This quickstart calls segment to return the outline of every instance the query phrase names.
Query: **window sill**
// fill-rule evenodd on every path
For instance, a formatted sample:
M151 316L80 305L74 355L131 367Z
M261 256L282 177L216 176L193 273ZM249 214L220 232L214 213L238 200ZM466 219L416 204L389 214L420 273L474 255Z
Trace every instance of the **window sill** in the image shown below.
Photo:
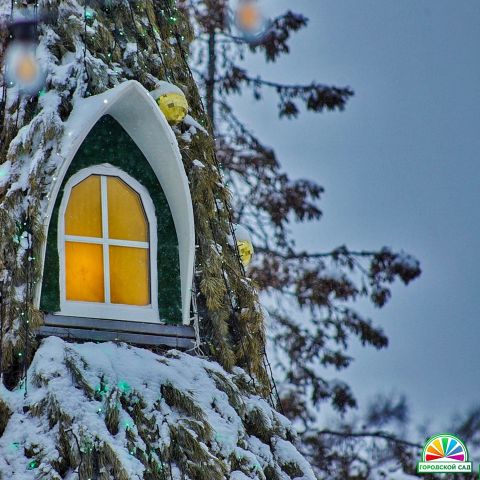
M61 303L61 310L57 313L60 315L78 317L86 317L102 319L123 320L133 322L160 323L159 312L151 306L117 305L75 301L66 301Z

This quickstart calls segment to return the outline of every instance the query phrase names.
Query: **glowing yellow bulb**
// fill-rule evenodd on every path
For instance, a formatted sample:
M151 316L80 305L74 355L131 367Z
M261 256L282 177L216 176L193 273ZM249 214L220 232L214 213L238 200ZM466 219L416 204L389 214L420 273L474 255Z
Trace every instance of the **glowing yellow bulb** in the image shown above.
M248 31L255 30L258 26L261 20L261 15L258 8L255 4L251 2L247 2L247 3L240 5L237 12L238 22L239 26L243 29Z
M188 104L185 96L178 93L167 93L160 96L157 100L158 105L169 123L176 124L180 122L184 119L188 112Z
M24 55L18 60L18 64L16 66L16 75L18 79L22 82L26 83L30 83L34 81L38 74L38 66L35 60L32 56L28 55Z
M237 244L240 256L242 262L245 267L249 265L250 264L253 257L254 251L254 250L253 246L251 242L247 240L240 240L236 242L238 243Z

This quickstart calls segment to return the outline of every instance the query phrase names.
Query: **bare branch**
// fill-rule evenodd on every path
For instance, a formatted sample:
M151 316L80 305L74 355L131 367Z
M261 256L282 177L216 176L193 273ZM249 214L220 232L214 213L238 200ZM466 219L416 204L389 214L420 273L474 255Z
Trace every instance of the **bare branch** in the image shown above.
M363 432L359 432L337 431L325 429L324 430L316 431L315 434L318 435L327 435L336 436L344 438L380 438L392 442L406 446L419 449L423 449L423 446L419 444L405 440L400 439L391 434L383 431Z
M331 257L333 258L341 256L360 257L374 257L379 252L369 251L354 251L348 250L344 247L327 252L310 253L305 251L301 252L295 252L283 253L276 250L269 249L258 246L256 246L256 252L261 253L268 254L276 256L284 260L305 259L326 258Z

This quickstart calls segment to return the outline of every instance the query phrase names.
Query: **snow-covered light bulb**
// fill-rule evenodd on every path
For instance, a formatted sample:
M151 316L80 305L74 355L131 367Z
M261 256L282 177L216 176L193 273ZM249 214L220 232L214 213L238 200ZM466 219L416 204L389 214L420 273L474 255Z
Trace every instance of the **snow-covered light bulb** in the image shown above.
M183 121L188 112L188 103L182 90L178 87L168 82L162 81L157 84L157 85L155 90L151 92L151 96L155 99L161 110L170 124L177 124Z
M254 249L251 237L249 232L245 228L240 225L235 225L234 230L237 246L242 263L246 267L251 263L254 253Z

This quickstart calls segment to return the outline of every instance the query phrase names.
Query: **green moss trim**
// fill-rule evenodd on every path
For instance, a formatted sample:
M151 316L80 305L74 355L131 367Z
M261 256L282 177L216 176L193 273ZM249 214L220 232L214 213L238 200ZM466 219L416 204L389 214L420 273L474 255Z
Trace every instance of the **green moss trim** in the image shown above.
M57 243L58 216L61 201L63 197L65 185L70 177L85 168L99 164L108 163L122 170L134 178L146 188L150 195L154 204L157 221L157 234L158 238L157 257L158 279L158 302L161 321L167 323L182 323L181 298L180 267L177 235L168 202L155 174L142 152L121 126L111 116L107 115L100 119L90 132L74 158L63 180L53 211L48 232L40 308L48 313L60 311L59 262Z

